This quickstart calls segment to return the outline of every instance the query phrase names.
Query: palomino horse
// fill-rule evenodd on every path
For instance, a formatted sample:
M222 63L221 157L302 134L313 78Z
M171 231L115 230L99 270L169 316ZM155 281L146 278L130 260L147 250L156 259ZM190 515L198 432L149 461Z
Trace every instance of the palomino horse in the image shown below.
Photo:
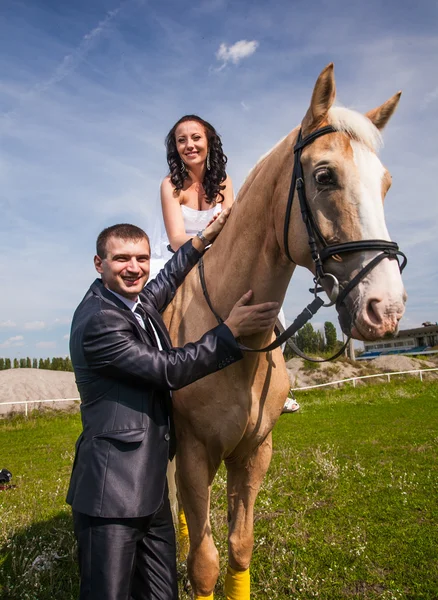
M346 293L337 307L343 331L359 340L373 340L395 332L403 312L406 297L396 256L384 248L392 246L384 219L383 200L392 179L375 154L381 140L379 130L384 127L396 108L400 92L365 116L345 108L333 107L335 92L333 65L328 65L320 75L315 85L310 106L301 124L301 139L306 140L301 155L302 172L297 185L305 184L312 228L306 227L301 216L300 201L296 192L289 212L287 208L295 145L299 135L299 128L295 129L258 162L241 189L226 226L204 258L205 278L212 307L225 319L234 303L249 289L254 290L254 302L273 301L283 302L288 284L297 263L317 274L319 256L327 245L324 266L325 272L335 276ZM253 512L255 500L271 459L272 447L271 432L280 414L290 386L281 350L246 354L244 360L174 393L174 414L178 447L177 462L177 484L187 518L190 540L188 572L195 599L212 598L219 571L218 553L213 542L209 518L210 487L220 464L224 460L227 471L229 561L225 587L227 600L246 600L250 598L249 569L253 546ZM216 320L204 297L196 267L189 275L164 315L175 346L198 339L207 329L216 326ZM248 347L261 348L272 340L273 332L241 340ZM319 281L330 294L333 277L329 276ZM312 253L309 249L309 235L315 234ZM320 136L306 136L327 127ZM375 259L372 270L365 268Z

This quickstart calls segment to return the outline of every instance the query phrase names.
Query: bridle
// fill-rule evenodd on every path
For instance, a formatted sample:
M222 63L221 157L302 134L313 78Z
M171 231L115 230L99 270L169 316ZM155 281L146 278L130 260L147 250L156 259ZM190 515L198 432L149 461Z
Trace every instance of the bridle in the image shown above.
M330 298L331 302L325 306L336 304L337 309L343 303L346 297L359 282L380 262L386 258L392 259L402 255L403 259L400 269L401 273L407 264L407 258L399 249L396 242L378 239L354 241L336 244L328 244L321 232L313 216L306 196L301 158L303 149L319 137L337 131L330 125L313 132L303 138L300 130L294 149L294 166L285 217L284 228L284 243L285 253L291 262L295 262L290 255L288 237L292 207L295 190L297 191L303 221L306 227L311 256L315 266L315 294L318 286L324 278L329 277L333 280L333 288ZM373 250L382 251L356 274L354 278L342 289L335 276L324 271L324 262L330 257L347 253ZM318 250L317 238L322 246L322 251Z
M302 138L301 128L294 149L294 165L285 216L284 227L284 247L286 255L291 262L295 263L290 253L288 241L291 213L296 188L303 221L306 227L311 256L315 266L314 289L309 290L315 295L314 299L285 331L280 334L272 343L262 349L254 349L240 345L242 350L254 352L265 352L273 350L284 343L302 327L323 306L327 307L335 304L338 310L345 300L347 296L374 267L384 259L397 259L400 255L403 259L399 266L401 273L408 262L405 254L399 250L396 242L378 239L353 241L336 244L328 244L318 226L311 211L306 195L301 157L303 149L321 136L336 132L336 129L329 125L317 130ZM343 287L334 275L325 271L324 264L330 257L360 251L374 251L382 251L366 265ZM205 283L204 267L202 257L198 264L201 284L206 301L219 323L224 322L212 306ZM320 285L325 278L330 278L333 284L330 296L330 302L326 303L317 295L324 289ZM336 358L342 353L351 338L332 358L321 360L313 359L304 355L293 342L289 341L294 351L300 356L313 362L322 362ZM318 242L322 249L318 249Z

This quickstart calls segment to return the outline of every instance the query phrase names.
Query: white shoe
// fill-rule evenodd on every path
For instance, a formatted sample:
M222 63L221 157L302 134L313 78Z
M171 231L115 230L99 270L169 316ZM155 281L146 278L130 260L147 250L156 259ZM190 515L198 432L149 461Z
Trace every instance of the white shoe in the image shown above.
M294 398L290 397L288 397L284 405L282 412L282 414L287 413L292 413L298 411L300 408L300 406Z

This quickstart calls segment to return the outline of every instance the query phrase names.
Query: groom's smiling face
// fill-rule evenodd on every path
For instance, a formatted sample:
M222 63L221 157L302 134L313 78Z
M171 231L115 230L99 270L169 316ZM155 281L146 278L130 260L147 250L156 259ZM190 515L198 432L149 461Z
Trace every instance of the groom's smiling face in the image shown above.
M126 240L116 237L110 237L106 244L106 256L102 258L96 255L94 258L94 262L97 272L101 274L104 285L109 289L131 300L136 300L139 294L143 289L149 277L150 267L150 249L148 240L144 238L137 240Z

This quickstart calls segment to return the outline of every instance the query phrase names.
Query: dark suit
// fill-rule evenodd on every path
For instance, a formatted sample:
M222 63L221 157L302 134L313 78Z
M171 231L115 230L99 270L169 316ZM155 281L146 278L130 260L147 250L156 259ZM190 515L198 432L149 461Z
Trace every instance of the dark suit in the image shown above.
M162 586L144 582L145 572L129 573L141 564L142 572L148 563L138 550L151 528L171 522L166 485L167 460L173 455L170 401L169 391L183 387L240 359L242 355L234 338L226 325L221 325L206 333L199 341L180 348L173 348L160 314L173 298L177 288L201 255L188 241L171 259L157 277L149 282L139 297L160 338L163 350L158 349L155 337L142 328L130 309L96 279L75 312L71 328L70 351L80 396L83 431L78 440L67 501L73 507L81 557L80 562L82 580L90 557L84 558L85 547L91 544L91 531L98 532L107 524L122 525L142 533L133 556L122 569L123 573L106 573L111 589L116 585L112 579L119 579L124 590L109 589L105 592L91 589L91 584L81 586L81 600L175 599L175 581L170 584L174 591L166 591L166 581ZM169 554L174 556L173 528L163 536L164 546L173 545ZM121 552L120 557L106 568L117 571L125 553ZM110 546L117 546L111 536ZM151 553L150 548L145 548L146 555ZM157 538L155 529L151 537ZM102 561L111 562L107 556Z

